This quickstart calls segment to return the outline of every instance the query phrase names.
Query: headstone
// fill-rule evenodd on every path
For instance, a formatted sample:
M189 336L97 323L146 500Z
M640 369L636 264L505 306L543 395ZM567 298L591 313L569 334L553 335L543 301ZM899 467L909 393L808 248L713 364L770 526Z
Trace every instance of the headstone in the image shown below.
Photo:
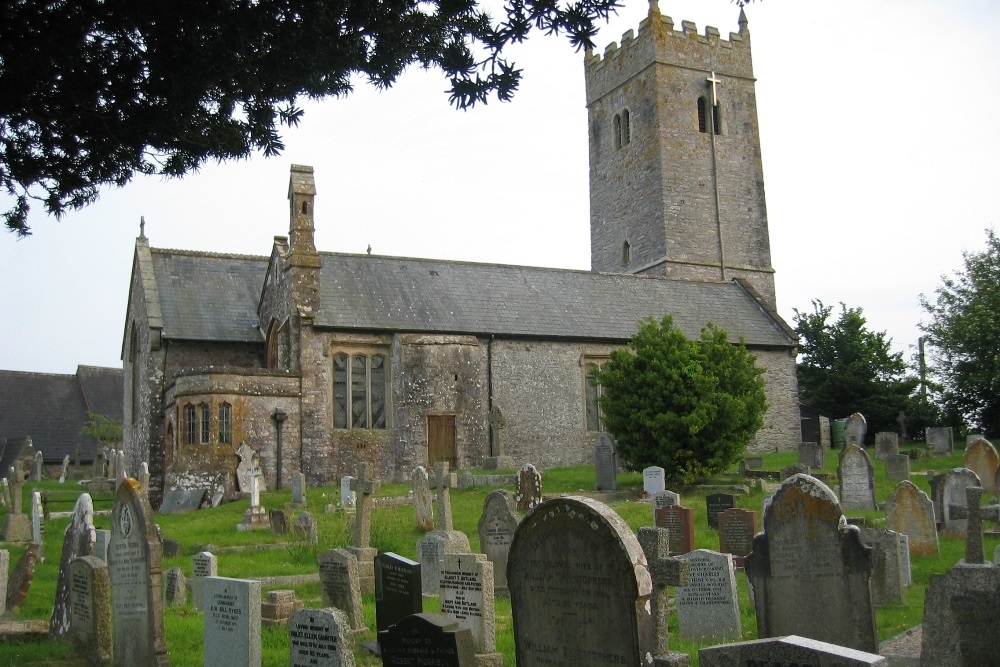
M164 579L164 606L184 606L187 601L187 581L182 569L179 567L172 567L166 571Z
M724 511L735 507L736 503L736 496L726 493L716 493L706 496L707 520L710 528L718 530L718 516Z
M40 491L34 490L31 495L31 541L35 544L39 546L39 559L44 562L44 513L41 501Z
M375 603L377 628L380 633L408 616L422 612L421 575L421 564L391 552L377 554L375 561L376 597Z
M16 563L7 581L6 610L12 616L16 616L26 598L32 584L36 565L38 561L38 545L31 543L26 549Z
M618 460L617 446L613 438L607 432L602 432L595 443L595 468L596 478L595 487L597 491L609 492L617 490Z
M333 549L320 554L317 559L324 607L334 607L344 612L347 616L350 628L355 631L366 630L364 617L357 560L347 549Z
M114 660L116 666L125 667L133 665L167 665L167 656L163 630L163 614L161 592L162 567L161 563L162 545L154 523L148 501L135 480L128 479L118 488L112 513L112 533L108 551L109 574L112 590L114 621Z
M872 593L873 603L877 606L904 605L904 591L906 586L902 563L900 561L900 547L899 532L877 528L869 528L859 527L862 542L873 549L872 554L873 569L872 574Z
M693 509L678 505L669 505L656 510L655 518L655 526L668 529L669 536L670 554L675 555L688 553L694 549L694 513Z
M442 568L440 586L441 612L451 615L459 621L460 627L469 628L472 633L477 655L490 656L489 660L502 666L502 658L496 653L495 636L495 605L493 577L493 567L484 554L447 554Z
M973 471L978 477L985 493L994 493L997 489L996 480L998 467L1000 459L994 446L984 438L979 438L967 446L964 453L963 466Z
M355 493L351 488L355 478L351 476L345 476L341 478L341 490L340 507L347 511L353 511L355 507L355 502L356 498Z
M682 556L689 564L688 584L677 588L676 603L680 636L687 639L738 639L742 637L736 576L731 555L703 549L698 549Z
M933 504L926 494L909 480L900 482L884 504L888 529L907 535L909 544L909 553L913 555L926 556L937 555L939 550L937 529L934 517Z
M857 445L846 445L840 457L840 463L838 472L840 487L841 506L845 509L862 510L875 510L874 483L874 474L871 462L866 451Z
M108 559L107 557L109 544L110 544L111 530L95 529L95 542L94 555L106 563Z
M888 667L889 663L886 657L808 638L792 635L783 637L747 641L703 648L699 650L699 664L703 667L874 667Z
M13 505L11 494L10 484L7 477L3 477L0 481L0 491L2 491L2 497L3 507L7 508L10 511L12 511Z
M287 625L294 613L304 607L304 603L296 598L295 590L277 590L268 592L266 598L260 605L260 613L261 623L268 626Z
M351 490L355 495L354 542L348 549L358 560L359 575L362 592L367 593L375 590L375 570L374 561L377 551L370 546L370 540L372 497L380 489L380 482L376 479L369 478L368 463L360 463L357 469L356 477L351 480Z
M543 502L520 523L512 543L507 572L511 599L517 665L524 667L545 664L571 664L575 666L641 665L654 650L650 604L652 584L641 547L627 524L605 504L586 498L564 497Z
M748 457L741 460L739 466L739 472L741 476L745 476L749 470L760 470L763 465L763 459L760 457Z
M150 481L150 475L148 463L144 460L140 465L137 480L141 488L142 492L148 496ZM162 505L160 510L162 512ZM217 506L217 504L212 506Z
M904 586L910 586L912 583L912 576L911 561L909 547L909 539L908 535L901 533L897 533L898 537L899 551L899 559L903 573Z
M951 453L953 449L954 443L953 431L952 427L927 427L925 430L925 437L926 443L932 452L936 454L946 455Z
M59 484L65 483L68 476L70 462L70 458L68 454L64 456L64 457L60 474L59 479Z
M261 582L253 580L235 579L215 576L204 578L204 667L259 667L261 663Z
M886 475L889 480L897 481L908 480L910 475L910 459L908 455L904 454L894 454L889 456L885 459L886 463Z
M165 514L171 514L198 510L202 505L206 496L208 489L203 488L199 489L170 489L164 493L163 500L160 507L159 512ZM148 490L146 487L142 487L144 491Z
M417 665L432 665L436 667L474 667L476 663L474 644L469 628L464 628L451 616L438 613L419 613L405 617L385 631L379 632L378 639L383 667L413 667Z
M345 613L337 608L315 609L304 608L295 612L289 621L290 667L355 667L353 651L353 635L349 621Z
M31 521L28 515L23 512L22 504L23 494L23 482L24 478L23 463L18 458L10 470L11 500L8 511L5 517L3 529L3 540L9 542L25 542L31 540Z
M318 535L318 526L314 517L308 512L302 512L297 518L294 526L296 538L312 545L318 544L319 540Z
M669 490L665 490L654 494L652 499L653 501L654 511L662 507L670 505L681 505L681 498L679 494Z
M421 573L422 591L424 595L437 595L439 591L441 567L444 561L448 540L445 533L433 531L423 536L417 543L417 556L421 566Z
M50 622L49 634L50 638L58 640L68 635L70 628L72 578L70 568L72 561L78 557L93 556L96 536L93 524L93 504L89 494L83 493L77 499L71 521L64 533L63 546L60 560L55 601ZM6 568L2 571L6 575Z
M733 508L723 511L719 516L719 528L720 552L732 554L734 558L734 564L738 567L743 567L744 559L753 549L753 539L757 532L757 514L753 511L740 508Z
M483 510L478 526L478 532L481 550L493 565L494 594L507 595L506 570L510 546L519 521L512 493L505 490L494 490L488 494L484 502Z
M653 626L653 654L659 665L660 659L666 659L668 664L688 664L684 661L688 656L684 654L670 652L668 639L670 604L668 586L683 586L688 584L689 574L689 563L681 557L670 557L667 530L663 528L643 526L638 530L637 538L645 557L652 585L650 600L650 610ZM681 659L672 663L669 660L674 657Z
M292 488L292 503L297 506L305 506L307 502L306 490L307 486L305 475L301 472L293 472L291 476Z
M665 472L664 468L657 466L651 466L643 469L643 489L646 496L651 498L654 494L665 490Z
M542 502L542 474L531 464L525 464L519 471L517 477L517 490L515 494L516 506L518 511L525 512L529 511Z
M9 567L9 557L10 555L8 550L0 550L0 618L2 618L6 612L7 608L7 594Z
M857 412L848 417L845 427L845 447L852 444L856 445L863 448L867 431L867 424L863 415Z
M886 460L891 456L899 454L898 434L894 432L877 432L875 435L875 458L878 460Z
M73 559L68 566L69 578L69 634L77 654L81 656L86 664L97 665L105 665L111 662L113 649L111 617L110 583L107 566L104 562L93 556L82 556Z
M207 551L202 551L195 555L192 560L192 576L189 582L192 595L192 606L196 609L200 611L204 610L204 584L205 578L218 576L217 563L217 557L213 554Z
M965 536L967 528L967 518L952 518L951 506L965 506L965 488L972 486L981 486L978 476L972 471L965 468L955 468L945 473L942 491L941 515L944 533L954 536Z
M825 464L825 450L819 443L811 442L803 442L799 444L798 455L798 463L806 466L810 468L822 468Z
M938 526L941 527L943 519L942 506L945 477L944 473L938 474L928 471L928 482L931 492L930 497L933 504L935 520Z
M860 650L875 652L879 649L870 586L872 559L871 549L862 544L857 527L847 525L835 495L825 484L807 475L796 475L783 483L764 515L763 532L755 536L753 552L745 560L746 573L753 588L759 638L764 638L795 634Z
M277 508L269 510L268 514L272 533L276 535L283 535L287 534L289 517L287 511L283 509L275 509Z
M797 474L808 474L809 470L808 466L798 463L792 464L782 469L780 473L780 479L783 481Z
M416 527L425 531L431 531L434 527L433 501L427 470L422 466L416 466L411 475L411 479Z
M106 454L102 451L96 453L92 468L92 478L97 479L104 478L107 473L107 465L108 463Z
M121 485L127 477L127 474L125 464L125 458L123 450L117 450L116 455L117 459L116 460L115 480L116 480L115 488Z
M250 472L252 467L254 467L254 459L256 452L243 441L235 453L239 458L239 462L236 468L236 474L238 489L241 493L250 493L256 485L251 478Z
M43 455L41 451L35 452L35 455L32 476L32 481L37 482L41 482L44 475L44 468Z

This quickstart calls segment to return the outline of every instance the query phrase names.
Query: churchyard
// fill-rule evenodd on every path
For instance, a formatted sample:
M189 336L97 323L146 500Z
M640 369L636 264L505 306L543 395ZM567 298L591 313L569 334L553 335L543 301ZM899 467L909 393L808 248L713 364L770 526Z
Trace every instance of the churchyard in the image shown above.
M262 665L289 665L289 617L298 607L314 610L332 605L318 578L318 559L332 550L357 544L354 514L339 509L342 488L309 488L304 503L292 506L292 489L261 493L260 507L286 510L279 522L288 528L283 535L267 529L236 530L249 512L247 499L193 512L154 515L163 537L162 586L172 598L163 604L164 641L171 665L200 665L233 658L231 644L207 639L198 597L213 595L204 583L192 581L198 553L214 553L218 576L260 582L212 597L240 609L259 609L263 616L258 645ZM611 508L638 538L648 557L657 537L648 531L658 511L675 530L670 539L672 556L678 521L693 519L692 549L720 551L720 531L708 525L727 522L720 512L730 504L720 492L744 485L748 493L734 493L735 507L756 512L759 531L763 503L779 486L777 477L767 478L760 471L780 471L799 462L797 453L763 455L742 477L736 469L694 487L666 487L680 495L682 514L671 503L677 499L665 493L654 501L639 499L640 492L659 482L649 471L617 474L617 493L595 494L595 469L589 466L541 471L545 500L565 494L593 496ZM680 576L677 566L653 572L653 626L664 616L669 626L667 645L657 644L657 649L686 653L697 666L699 649L729 641L757 639L757 621L743 568L735 570L736 608L720 610L705 604L710 624L732 626L726 639L698 636L706 621L693 614L680 622L678 608L700 595L698 587L682 590L671 585ZM447 528L438 525L432 534L417 526L415 503L410 484L375 484L370 487L376 500L371 511L369 545L380 554L391 552L404 558L393 563L375 562L383 581L393 581L393 568L421 558L419 543ZM910 561L912 584L897 592L898 598L874 609L878 641L884 641L922 622L925 595L932 574L945 572L965 556L966 540L956 533L941 530L938 554L913 556ZM68 516L44 520L44 560L37 563L32 583L14 619L49 621L52 613ZM469 552L480 554L492 548L480 540L479 524L487 496L498 487L509 490L511 507L520 499L514 480L507 484L450 488L451 532L467 535ZM38 638L0 643L0 655L19 665L90 665L70 643ZM481 664L517 664L510 596L502 592L493 601L492 642L473 632ZM362 584L360 602L345 632L357 666L384 664L367 648L386 621L376 618L375 592ZM440 573L441 595L422 596L423 612L460 611L471 603L462 592L449 591L448 581L459 581L476 571L478 561L458 558ZM924 493L931 494L928 472L941 473L964 465L962 449L957 446L952 454L911 458L909 479ZM875 447L867 450L872 460L874 502L885 503L900 482L888 478L886 461L875 459ZM31 508L32 490L63 495L73 487L53 481L26 482L22 489L23 509ZM838 451L827 451L822 464L810 470L832 489L838 485ZM871 528L886 527L886 515L878 509L844 509L845 515ZM719 566L711 557L691 556L687 564L698 577ZM990 534L993 524L984 523L985 561L991 562L1000 536ZM2 543L0 548L9 550L10 573L25 552L24 544ZM315 519L315 544L306 531L295 531L306 511ZM99 511L108 505L102 502L94 519L96 529L110 529L112 517ZM951 521L964 521L961 508L951 506ZM669 604L659 605L656 590L669 593ZM192 585L190 593L176 575L176 567ZM854 493L856 484L847 481L844 490ZM525 582L503 581L513 589ZM435 521L441 521L435 502ZM982 501L992 501L988 491Z

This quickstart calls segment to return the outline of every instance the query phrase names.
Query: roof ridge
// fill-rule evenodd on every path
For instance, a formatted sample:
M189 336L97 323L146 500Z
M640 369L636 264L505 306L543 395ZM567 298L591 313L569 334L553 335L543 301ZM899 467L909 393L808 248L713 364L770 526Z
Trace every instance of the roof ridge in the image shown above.
M27 371L21 371L0 369L0 373L14 375L37 376L47 376L65 378L75 378L75 373L70 374Z
M225 253L191 250L167 248L150 248L150 253L163 254L174 254L186 256L201 257L207 257L227 259L265 260L269 260L269 256L241 254L237 253Z

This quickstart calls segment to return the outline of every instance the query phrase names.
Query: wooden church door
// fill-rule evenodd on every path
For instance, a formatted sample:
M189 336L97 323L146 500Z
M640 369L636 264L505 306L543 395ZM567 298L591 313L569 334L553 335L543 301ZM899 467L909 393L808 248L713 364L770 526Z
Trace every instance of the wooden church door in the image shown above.
M455 419L455 415L428 415L428 462L430 466L437 462L446 462L450 464L451 469L457 468Z

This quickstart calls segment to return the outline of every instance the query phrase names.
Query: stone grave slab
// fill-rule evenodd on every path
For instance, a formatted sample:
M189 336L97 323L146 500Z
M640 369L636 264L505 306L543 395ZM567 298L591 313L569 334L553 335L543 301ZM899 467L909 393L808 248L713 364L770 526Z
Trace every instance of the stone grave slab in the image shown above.
M937 555L939 551L938 534L934 514L933 504L928 496L911 482L905 480L900 482L884 504L888 529L907 535L910 554L924 556Z
M421 565L422 589L423 595L437 595L439 591L441 566L443 563L448 541L446 534L435 531L428 533L417 542L417 555Z
M90 494L84 493L77 498L71 520L64 533L63 546L60 560L55 601L50 621L49 638L58 640L67 636L70 631L71 590L72 584L70 565L75 558L94 555L95 541L95 530L93 524L93 504Z
M208 492L206 488L198 489L172 489L165 492L162 501L159 512L165 514L171 514L198 510L202 505Z
M194 608L200 611L204 610L203 595L204 578L218 576L218 570L217 557L213 554L207 551L202 551L195 555L192 560L192 576L189 581L189 585L191 589L192 604Z
M875 510L874 483L874 474L871 462L866 451L857 445L846 445L841 455L838 473L840 485L841 506L845 509L862 510Z
M525 464L519 471L517 477L517 489L515 495L516 504L518 511L525 512L529 511L542 502L542 474L531 464Z
M665 481L665 471L662 467L656 466L651 466L643 469L643 490L646 497L650 497L659 492L666 490Z
M965 536L967 528L967 518L956 518L952 516L951 508L955 506L966 506L965 488L972 486L981 486L978 476L971 470L964 468L955 468L945 473L942 488L941 514L943 529L947 534L954 536Z
M484 554L447 554L442 569L440 585L441 612L451 615L459 621L460 627L470 628L478 656L495 654L495 601L493 589L493 567Z
M927 427L925 430L925 439L926 443L933 453L945 455L949 454L953 451L954 443L953 427Z
M423 466L416 466L411 475L411 481L414 505L415 521L416 527L425 531L431 531L434 527L433 498L431 493L428 473Z
M908 455L904 454L889 455L885 460L886 468L886 475L888 479L895 481L909 480L910 476L910 459Z
M706 496L706 504L708 524L710 528L718 530L718 516L724 511L736 507L736 499L735 495L726 493L716 493Z
M345 549L333 549L317 556L322 594L322 600L325 607L335 607L347 615L349 626L353 631L366 631L357 562L356 558Z
M403 618L387 630L379 632L378 641L384 667L412 667L423 664L439 667L475 667L476 663L474 644L471 632L448 615L437 613L418 613Z
M845 447L852 444L856 445L863 448L867 431L867 425L866 420L862 414L857 412L848 417L845 427Z
M720 552L732 554L734 558L735 567L743 567L744 557L752 551L753 545L753 539L758 530L757 514L753 511L740 508L730 508L719 514L719 528Z
M875 435L875 459L886 461L891 456L899 454L899 449L898 434L894 432L877 432Z
M350 623L343 611L334 608L320 609L303 608L295 612L289 621L290 667L354 667L356 663L353 654L353 635Z
M215 576L204 578L204 667L261 667L261 583L255 580L235 579Z
M478 526L478 532L481 550L493 565L494 583L494 594L507 595L506 570L510 546L519 521L512 492L504 490L494 490L488 494L484 502L483 511Z
M421 567L419 563L394 553L379 553L375 560L376 598L376 621L379 634L406 617L421 612L423 603L421 591Z
M269 520L272 533L278 535L284 535L288 533L289 516L288 511L281 509L271 509L268 513Z
M105 665L111 663L113 650L111 616L110 583L107 565L95 556L81 556L72 560L68 568L69 574L69 635L76 651L84 658L87 663Z
M703 648L699 650L699 661L702 667L889 667L888 659L875 653L869 653L803 637L792 635L783 637L753 640Z
M694 525L695 519L693 509L678 505L669 505L656 510L655 516L655 526L667 529L669 534L670 554L674 555L688 553L694 549Z
M985 493L994 493L997 489L996 480L998 467L1000 459L994 446L984 438L979 438L968 445L964 453L963 462L964 467L973 471L978 477Z
M678 587L676 601L679 633L681 637L689 639L738 639L742 637L736 575L731 555L699 548L680 557L688 562L689 570L687 585Z
M616 491L618 487L618 459L617 446L613 438L607 432L602 432L595 442L595 490L605 492Z

